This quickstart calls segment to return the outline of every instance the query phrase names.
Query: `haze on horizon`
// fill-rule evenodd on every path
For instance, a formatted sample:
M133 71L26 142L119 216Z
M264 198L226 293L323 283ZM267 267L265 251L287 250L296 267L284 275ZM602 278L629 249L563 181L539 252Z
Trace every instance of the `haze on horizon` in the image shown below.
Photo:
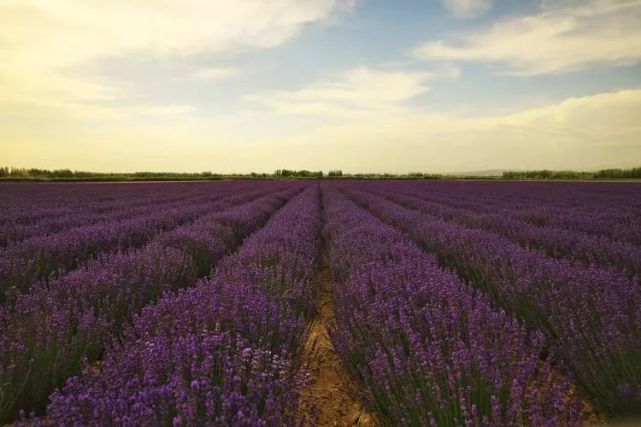
M102 171L166 171L269 172L283 167L316 170L341 169L348 172L459 172L495 169L587 169L638 166L641 156L641 0L217 0L112 0L0 0L0 165Z

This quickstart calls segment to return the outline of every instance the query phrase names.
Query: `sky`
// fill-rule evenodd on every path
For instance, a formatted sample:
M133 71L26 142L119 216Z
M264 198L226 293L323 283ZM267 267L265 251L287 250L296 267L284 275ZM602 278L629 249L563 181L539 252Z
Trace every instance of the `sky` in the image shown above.
M318 170L341 169L345 172L459 172L501 169L590 169L641 166L641 0L85 0L0 0L0 165L98 171L270 172L281 168Z

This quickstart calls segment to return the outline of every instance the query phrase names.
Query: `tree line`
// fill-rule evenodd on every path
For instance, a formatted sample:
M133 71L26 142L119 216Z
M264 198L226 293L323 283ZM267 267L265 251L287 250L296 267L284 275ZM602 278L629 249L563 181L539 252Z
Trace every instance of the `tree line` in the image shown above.
M73 171L69 169L58 169L52 170L33 168L18 168L6 167L0 167L0 180L80 181L185 181L235 179L420 179L429 180L452 179L462 179L473 180L477 179L518 180L602 180L641 179L641 167L626 169L605 169L593 172L541 170L535 171L504 171L502 175L493 177L481 176L463 176L414 172L404 174L382 173L362 173L348 174L339 169L330 170L326 174L322 171L279 169L271 173L237 173L229 174L215 173L210 171L190 173L164 172L101 173L99 172Z
M531 171L507 171L502 174L501 178L507 180L607 180L630 179L641 179L641 167L626 169L619 169L615 168L599 170L594 172L566 171L543 170Z

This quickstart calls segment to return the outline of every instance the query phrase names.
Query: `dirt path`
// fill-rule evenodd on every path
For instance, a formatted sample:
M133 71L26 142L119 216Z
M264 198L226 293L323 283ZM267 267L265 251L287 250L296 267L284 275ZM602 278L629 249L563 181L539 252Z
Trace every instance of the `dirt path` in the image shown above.
M319 294L319 298L317 302L317 313L310 326L310 332L302 353L302 365L306 366L310 382L302 391L298 415L300 425L331 426L374 426L378 424L372 414L368 413L364 407L356 397L357 385L344 369L330 339L328 331L330 326L334 324L335 320L329 271L326 266L322 265L313 282Z

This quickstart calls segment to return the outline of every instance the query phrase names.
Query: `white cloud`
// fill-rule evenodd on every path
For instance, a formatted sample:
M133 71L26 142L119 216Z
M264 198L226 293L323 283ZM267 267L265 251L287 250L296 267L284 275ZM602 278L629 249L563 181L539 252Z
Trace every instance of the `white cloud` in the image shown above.
M129 116L106 119L98 117L88 125L79 126L75 121L44 115L29 126L15 120L0 124L3 130L0 146L4 162L11 165L51 168L65 167L98 170L167 170L270 171L284 167L315 169L341 168L345 171L433 171L438 172L514 168L586 169L620 165L632 166L641 156L641 90L629 90L569 99L555 104L508 114L478 117L425 113L409 110L397 111L385 109L330 125L322 124L293 129L291 117L267 112L248 112L210 119L166 120L162 117L150 123L128 122Z
M335 75L330 78L319 81L299 90L287 91L276 91L254 94L246 97L246 100L266 106L280 113L316 115L320 116L351 117L355 115L368 114L373 112L400 108L403 102L429 91L428 81L435 77L434 73L399 70L385 70L363 67L358 67ZM448 68L448 73L454 72Z
M461 18L468 18L475 17L489 10L492 6L492 0L441 0L442 3L447 10L455 16Z
M191 70L184 57L199 53L213 55L274 47L286 42L298 34L305 25L331 20L336 14L352 7L352 0L113 0L109 1L95 0L0 0L0 98L9 97L22 103L49 104L86 104L126 94L121 81L90 78L86 71L99 60L107 58L170 58L175 64L184 63L185 76L198 79L219 79L231 77L235 71L228 69Z
M159 55L183 55L200 51L217 52L241 49L267 48L281 44L295 35L304 25L328 19L343 3L338 0L195 0L137 1L117 0L106 2L95 0L34 0L27 3L16 0L3 0L0 4L0 36L3 41L3 59L45 65L60 64L65 65L94 56L143 52Z
M547 0L542 2L542 10L538 14L507 19L496 22L491 27L450 40L431 41L419 46L412 51L414 57L420 59L479 62L498 64L502 66L498 71L505 74L530 75L575 71L595 65L626 65L638 63L641 59L641 0Z
M192 78L198 80L216 81L229 79L238 76L241 72L238 68L230 67L215 67L211 68L203 68L195 70L191 75Z
M451 114L439 114L405 113L396 115L382 114L375 118L367 118L344 125L323 128L300 137L307 145L299 150L308 153L305 157L316 162L305 167L336 167L352 171L457 171L514 168L588 169L617 165L631 166L641 158L641 90L629 90L569 99L555 104L514 113L484 117L464 117ZM296 150L289 149L290 156L297 156ZM292 146L296 139L290 138Z
M275 90L256 93L245 98L247 110L236 111L236 106L209 114L194 109L204 106L180 91L184 88L198 90L206 82L232 78L245 70L225 66L199 69L183 61L186 55L201 52L215 65L218 53L265 48L286 42L310 22L328 22L351 1L248 0L203 2L168 0L158 3L117 0L113 2L61 0L57 2L0 0L0 152L5 163L20 166L109 170L173 170L268 171L282 167L388 171L429 170L438 171L497 168L587 168L628 162L641 156L641 90L605 93L509 114L478 117L425 113L414 109L409 101L428 92L434 78L458 78L461 69L449 66L430 72L410 70L412 63L356 68L325 77L297 90ZM415 51L418 57L463 61L482 61L504 65L503 73L534 74L568 71L596 64L628 64L641 58L639 19L641 1L587 0L545 0L540 14L501 21L484 31L463 36L458 42L446 41L425 45ZM168 58L179 75L175 86L150 85L167 104L154 104L128 86L80 78L74 72L98 59L112 56L121 57Z

